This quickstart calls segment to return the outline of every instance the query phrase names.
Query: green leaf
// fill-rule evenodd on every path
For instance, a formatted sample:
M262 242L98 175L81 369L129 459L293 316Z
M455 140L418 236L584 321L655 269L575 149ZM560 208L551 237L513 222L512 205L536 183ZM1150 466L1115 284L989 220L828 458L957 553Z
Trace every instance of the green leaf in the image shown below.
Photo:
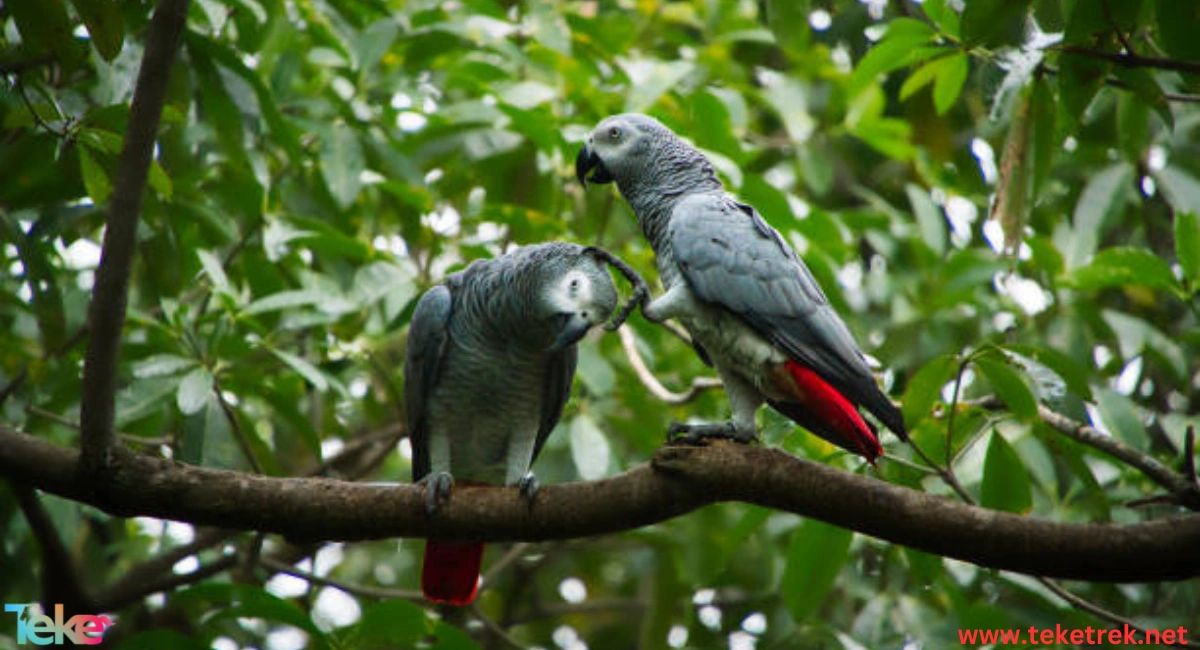
M323 305L328 301L333 299L342 300L342 296L332 296L328 292L318 289L301 289L297 290L287 290L272 294L252 302L241 311L242 315L256 315L276 311L293 309L299 307Z
M972 46L979 45L986 47L1019 43L1023 36L1025 19L1030 0L971 0L964 4L961 21L962 38L965 43Z
M1103 84L1111 68L1111 63L1086 56L1064 52L1059 58L1060 66L1058 78L1059 92L1065 117L1069 123L1076 124L1086 111L1092 100Z
M1106 309L1100 313L1104 321L1116 334L1122 358L1128 360L1146 352L1161 359L1174 374L1175 380L1182 383L1187 381L1191 358L1183 345L1177 340L1169 336L1149 322L1140 318L1119 311Z
M118 395L115 426L122 427L153 414L160 414L169 407L172 396L177 393L178 381L172 377L165 378L153 378L135 381Z
M976 367L983 373L991 387L1014 415L1025 421L1033 421L1038 415L1038 406L1034 394L1020 373L1010 366L1006 359L985 356L974 360Z
M1028 474L1021 460L1012 447L999 432L993 431L985 457L980 500L984 507L1016 513L1028 513L1032 507L1032 489Z
M418 604L400 600L387 600L370 606L366 610L354 633L352 647L365 649L372 648L405 648L415 646L434 631L435 624Z
M1112 71L1113 76L1122 82L1143 105L1154 110L1164 122L1168 131L1174 130L1174 116L1171 106L1166 97L1165 92L1155 76L1149 70L1138 68L1128 68L1117 66ZM1136 137L1136 132L1149 127L1148 118L1145 125L1139 129L1135 129L1133 136ZM1126 128L1128 120L1119 121L1119 128Z
M1032 196L1037 196L1050 175L1055 157L1059 150L1060 137L1056 130L1056 100L1049 81L1042 75L1034 78L1030 107L1030 127L1033 133L1032 178Z
M1005 345L1005 349L1030 358L1048 368L1060 377L1065 382L1066 389L1088 401L1092 399L1091 389L1088 383L1090 368L1074 358L1057 350L1042 346L1015 344Z
M909 381L902 400L902 411L906 428L913 429L929 415L935 402L939 397L944 386L952 380L957 371L958 360L955 355L943 354L926 363Z
M325 374L310 362L288 352L271 347L270 351L277 357L307 380L319 392L324 392L328 390L330 385L329 381Z
M439 621L434 628L433 633L436 639L432 646L428 646L428 650L480 650L480 646L466 633L447 623Z
M157 160L152 160L149 170L148 181L151 188L165 201L170 201L173 194L173 185L170 178Z
M956 102L960 94L969 72L969 60L966 54L958 53L940 60L934 86L934 105L939 115L945 114Z
M648 58L628 59L618 58L618 62L629 77L631 82L628 88L625 103L625 112L643 112L654 104L665 94L675 87L694 71L696 64L685 60L663 61Z
M1200 25L1200 4L1193 0L1154 0L1157 23L1156 39L1173 59L1188 61L1200 61L1200 39L1196 38L1196 25Z
M1183 168L1175 165L1169 165L1156 173L1155 177L1161 189L1163 195L1177 212L1188 212L1200 214L1200 182L1192 175Z
M809 28L808 19L810 4L809 0L767 0L766 7L766 23L775 36L776 41L785 48L795 47L798 41L802 42L806 40Z
M355 130L343 122L336 122L322 139L321 154L321 171L332 195L342 209L348 208L356 199L361 188L360 175L365 167L365 161L358 135Z
M1174 222L1174 229L1176 257L1184 276L1188 280L1191 293L1200 290L1200 219L1195 212L1176 212Z
M855 66L847 87L847 95L853 98L880 75L929 58L941 53L941 48L924 48L920 47L931 42L936 35L933 29L923 22L907 19L897 19L889 23L889 29L881 41L874 45Z
M123 43L125 28L119 3L112 0L71 0L78 14L86 26L93 45L105 60L112 61L120 53Z
M210 251L204 250L197 250L197 255L204 271L215 290L220 292L227 293L231 291L232 287L223 267L222 261L216 255Z
M1067 269L1077 269L1095 252L1100 235L1106 230L1106 226L1122 209L1135 171L1128 163L1120 162L1092 175L1075 206L1072 218L1072 236L1065 252Z
M955 39L959 39L961 35L961 23L959 14L944 0L925 0L921 7L928 18L938 27L940 31Z
M910 74L902 85L900 91L899 96L901 100L906 100L918 91L933 82L940 69L940 65L947 59L943 57L929 60Z
M581 479L588 481L599 479L607 474L610 461L611 452L607 439L591 417L584 414L574 418L570 428L570 438L571 454L576 468Z
M186 415L193 414L205 407L212 396L213 378L207 368L197 367L185 376L178 386L176 397L176 402L180 410Z
M86 146L80 146L78 150L80 163L80 169L85 188L95 205L103 206L111 194L112 188L112 183L106 171L93 156Z
M20 34L21 43L29 50L36 53L46 52L52 54L59 63L70 69L74 69L83 59L83 50L81 44L74 38L70 21L63 0L26 0L26 1L6 2L3 8L11 15ZM10 51L12 46L6 37L6 49Z
M808 517L794 532L787 554L787 562L779 588L784 602L795 621L803 622L812 618L829 595L846 560L853 535L850 531Z
M1100 251L1089 265L1077 269L1069 274L1064 279L1066 283L1076 288L1085 290L1127 286L1142 286L1165 290L1178 290L1178 284L1167 261L1145 249L1128 247L1115 247Z
M1131 399L1108 388L1100 388L1095 391L1096 401L1096 407L1103 421L1103 425L1118 439L1130 445L1136 449L1147 449L1149 441L1144 421L1137 411L1137 407Z
M296 604L273 595L259 587L237 584L224 585L216 583L206 583L187 590L189 599L214 601L214 604L231 606L216 608L216 612L206 619L206 624L211 625L214 620L245 618L258 618L287 624L298 628L305 632L308 637L308 647L315 649L326 649L330 647L327 637L313 622L309 614Z
M905 185L905 190L921 233L922 239L926 244L939 258L945 254L947 236L945 220L939 208L934 204L927 191L914 184L909 183Z
M141 379L175 374L183 370L197 365L197 361L193 359L171 354L157 354L138 361L133 364L132 372L135 378Z

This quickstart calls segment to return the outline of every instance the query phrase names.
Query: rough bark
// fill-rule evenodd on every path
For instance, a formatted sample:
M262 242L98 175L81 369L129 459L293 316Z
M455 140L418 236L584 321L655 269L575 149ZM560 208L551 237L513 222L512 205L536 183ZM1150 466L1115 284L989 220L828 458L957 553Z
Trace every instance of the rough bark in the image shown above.
M273 478L199 467L125 452L117 453L104 490L78 471L79 453L0 426L0 474L39 489L88 504L119 516L151 516L209 526L279 533L297 540L355 540L397 537L540 541L614 533L664 521L708 504L723 501L742 501L808 516L895 543L992 568L1056 577L1100 581L1148 581L1188 579L1200 574L1200 515L1187 515L1128 525L1062 523L982 509L797 458L776 449L720 442L704 447L669 446L660 450L651 462L605 480L543 487L531 508L513 488L459 487L435 517L425 514L422 488L406 485L375 485L316 478Z

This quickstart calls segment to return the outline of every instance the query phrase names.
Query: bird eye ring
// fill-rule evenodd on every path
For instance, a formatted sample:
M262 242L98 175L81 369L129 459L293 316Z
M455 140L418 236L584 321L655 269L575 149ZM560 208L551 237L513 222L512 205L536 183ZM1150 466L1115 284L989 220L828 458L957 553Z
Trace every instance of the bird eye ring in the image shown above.
M609 132L609 136L612 141L616 142L620 140L622 134L620 128L616 127L612 127Z

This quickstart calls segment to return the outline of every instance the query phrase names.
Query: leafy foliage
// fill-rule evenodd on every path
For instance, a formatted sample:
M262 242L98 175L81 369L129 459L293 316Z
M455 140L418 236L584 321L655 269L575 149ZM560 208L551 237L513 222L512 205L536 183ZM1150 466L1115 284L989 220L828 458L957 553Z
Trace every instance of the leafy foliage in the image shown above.
M917 442L987 506L1059 520L1127 521L1164 515L1170 507L1128 508L1155 487L1133 468L1055 433L1039 419L1039 404L1093 425L1172 466L1199 416L1200 169L1194 0L823 2L498 1L196 0L171 84L142 220L123 351L117 425L129 444L187 462L278 475L299 475L399 421L404 331L419 292L469 261L520 244L562 238L607 246L653 278L652 256L622 201L573 184L571 162L588 128L615 111L649 111L707 151L726 181L795 243L865 348L880 361ZM957 643L956 628L1097 625L1031 580L947 561L787 516L732 504L617 537L539 546L488 577L478 611L524 644L594 647L898 647L911 638L937 648ZM151 5L137 2L16 0L0 13L0 420L62 444L75 444L86 308ZM300 587L251 562L164 597L126 604L114 633L121 648L209 645L286 648L299 632L310 646L470 648L496 644L495 633L454 614L435 619L423 606L363 594L356 602L319 583ZM615 335L584 342L575 397L535 468L545 483L601 476L647 460L671 419L724 417L724 398L711 390L687 405L665 406L641 386ZM168 535L158 523L109 518L83 506L47 499L56 526L95 591L192 534ZM418 543L331 546L303 566L343 583L406 589L417 583ZM1080 594L1150 625L1200 627L1195 585L1081 586ZM35 541L7 491L0 498L0 596L25 603L38 593ZM667 387L683 386L709 370L672 334L634 318L637 349ZM768 411L761 416L765 441L857 472L869 469ZM950 488L909 464L883 462L880 478L940 493ZM409 464L404 442L372 474L378 480L405 480ZM261 552L297 562L317 551L268 538ZM222 561L217 544L193 556L203 565ZM977 398L995 394L1008 410L986 411ZM912 449L892 440L887 454L908 461Z

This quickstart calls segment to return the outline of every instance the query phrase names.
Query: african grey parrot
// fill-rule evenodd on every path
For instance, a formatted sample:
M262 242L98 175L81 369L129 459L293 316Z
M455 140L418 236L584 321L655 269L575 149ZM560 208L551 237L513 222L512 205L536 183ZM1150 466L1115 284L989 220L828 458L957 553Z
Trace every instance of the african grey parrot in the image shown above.
M559 419L570 393L577 357L576 343L590 328L607 320L616 307L617 293L604 264L616 265L636 286L635 296L608 328L614 329L649 292L633 270L601 249L565 243L551 243L525 247L493 260L477 261L424 294L414 311L408 336L404 373L408 429L413 450L412 477L426 486L428 511L433 514L456 482L515 486L531 502L539 486L529 468ZM428 540L422 573L422 589L429 600L464 605L472 602L477 587L483 543Z
M656 321L677 317L688 330L702 359L717 369L728 395L732 413L731 422L688 425L673 423L668 435L684 434L691 439L714 435L747 442L756 437L755 413L764 402L826 440L873 462L883 452L875 430L856 410L861 405L903 440L908 438L900 412L879 389L857 345L801 259L752 206L740 202L724 190L711 164L702 154L655 119L634 113L605 118L589 136L576 161L576 173L582 184L616 182L652 246L665 293L644 307L645 317Z

